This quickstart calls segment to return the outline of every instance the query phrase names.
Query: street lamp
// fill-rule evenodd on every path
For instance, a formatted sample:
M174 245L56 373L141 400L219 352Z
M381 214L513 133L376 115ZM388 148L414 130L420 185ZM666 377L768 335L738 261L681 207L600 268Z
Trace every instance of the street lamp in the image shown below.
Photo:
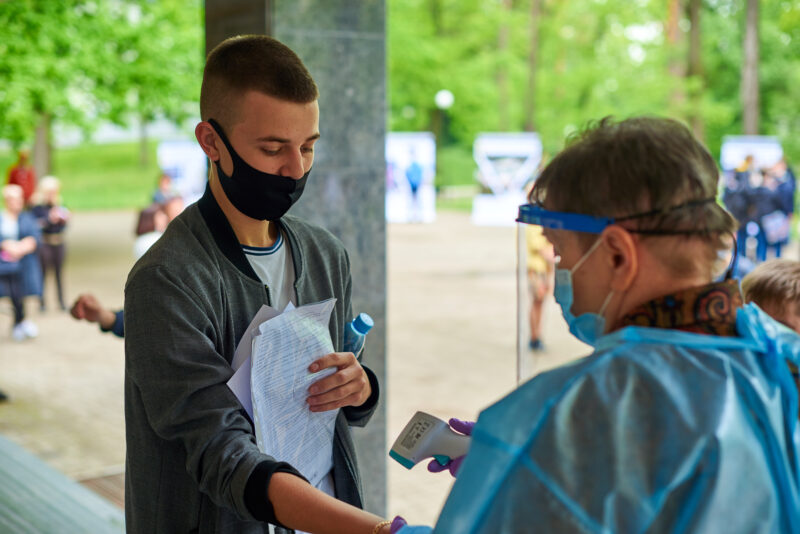
M454 101L454 96L452 92L446 89L442 89L437 92L434 99L436 105L438 109L443 110L447 110L453 105Z

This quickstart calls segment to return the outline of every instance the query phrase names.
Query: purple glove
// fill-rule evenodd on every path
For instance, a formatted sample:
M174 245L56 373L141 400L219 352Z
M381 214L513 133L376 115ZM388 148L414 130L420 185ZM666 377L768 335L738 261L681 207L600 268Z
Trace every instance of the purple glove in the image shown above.
M390 534L396 534L399 530L405 526L407 526L407 522L400 516L396 516L393 520L390 526Z
M456 477L461 464L463 462L464 456L459 456L459 457L452 459L443 465L438 462L438 460L434 459L430 461L427 467L430 472L436 473L449 470L452 476ZM453 430L465 435L471 435L475 422L461 420L456 418L452 418L447 422Z

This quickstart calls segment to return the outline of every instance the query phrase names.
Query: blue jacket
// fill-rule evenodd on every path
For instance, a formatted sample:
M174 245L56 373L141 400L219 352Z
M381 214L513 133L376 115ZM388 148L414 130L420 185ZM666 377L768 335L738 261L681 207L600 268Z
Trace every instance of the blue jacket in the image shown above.
M797 416L798 395L786 362L800 360L800 336L768 317L754 305L747 305L736 314L738 337L722 337L655 328L627 327L600 338L596 352L586 358L535 377L482 413L472 435L472 445L434 530L435 534L519 533L536 532L581 533L675 532L743 534L800 532L800 435ZM431 532L421 527L405 527L400 534Z
M23 257L20 261L20 269L22 273L23 287L23 294L26 296L40 296L42 293L42 277L41 268L38 255L38 249L41 243L41 231L37 219L30 213L26 211L19 215L19 240L31 236L35 238L37 243L37 250ZM8 290L6 284L0 284L0 297L4 297L8 296Z

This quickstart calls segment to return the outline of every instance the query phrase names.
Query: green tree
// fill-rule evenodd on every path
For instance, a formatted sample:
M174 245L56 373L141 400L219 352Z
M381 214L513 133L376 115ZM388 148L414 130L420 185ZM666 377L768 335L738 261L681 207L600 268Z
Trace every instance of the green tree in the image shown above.
M103 119L126 125L132 112L148 121L159 114L172 118L185 116L187 103L197 99L195 81L202 56L200 0L181 1L117 0L113 2L98 2L90 0L8 0L0 3L0 77L4 82L0 88L0 138L7 139L16 145L30 141L35 132L34 161L39 173L50 172L51 123L76 125L88 131Z
M198 111L196 103L199 99L200 79L203 63L203 30L200 0L130 0L120 5L121 9L109 14L112 25L116 28L113 41L106 42L106 52L117 67L114 78L102 86L99 97L108 107L106 117L123 126L134 117L140 129L140 160L143 167L148 163L146 124L161 116L178 124Z
M723 135L744 133L741 92L746 0L388 0L390 128L394 130L430 130L434 94L445 87L455 94L455 103L449 112L453 138L468 155L476 133L504 128L519 132L534 123L549 154L561 149L566 135L593 119L648 114L674 117L687 122L717 155ZM800 3L796 0L760 0L758 73L760 133L780 136L790 159L800 157L800 45Z
M36 128L38 144L34 155L38 172L48 172L50 166L49 139L52 120L59 120L74 124L87 125L86 119L97 106L91 91L101 74L100 64L93 59L98 27L96 13L74 1L54 2L40 2L11 0L0 4L0 26L3 30L0 40L0 79L5 80L0 87L0 136L17 144L29 140Z
M694 134L700 140L705 140L705 126L701 112L702 96L705 89L705 82L702 55L701 9L702 5L702 0L688 0L686 8L689 25L688 55L687 60L686 79L689 98L688 120Z
M741 91L742 99L744 134L759 135L759 76L758 72L759 58L759 0L745 0L746 5L745 16L745 29L743 43L744 52L743 57Z

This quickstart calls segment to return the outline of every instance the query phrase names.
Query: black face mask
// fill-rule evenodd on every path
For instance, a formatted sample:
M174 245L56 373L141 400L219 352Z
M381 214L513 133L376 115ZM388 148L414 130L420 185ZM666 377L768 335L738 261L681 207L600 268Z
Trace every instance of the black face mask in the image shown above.
M226 175L221 168L220 160L214 161L221 186L231 204L242 213L254 219L274 221L280 219L301 196L307 180L310 170L299 179L270 174L255 169L242 159L235 151L222 130L221 126L213 119L208 120L225 145L231 157L233 165L233 170L230 176Z

